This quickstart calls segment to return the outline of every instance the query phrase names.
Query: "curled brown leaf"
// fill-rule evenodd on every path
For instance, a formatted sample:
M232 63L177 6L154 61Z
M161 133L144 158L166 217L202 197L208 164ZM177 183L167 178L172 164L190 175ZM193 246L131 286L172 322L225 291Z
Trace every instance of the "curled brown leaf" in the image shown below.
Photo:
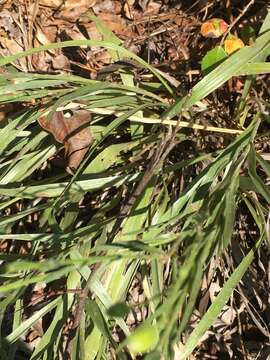
M57 142L64 144L65 150L65 154L67 158L67 171L72 173L77 169L94 140L92 134L87 126L91 120L91 114L85 110L75 110L71 117L65 117L62 111L57 112L49 119L45 116L39 118L38 122L43 129L52 134Z

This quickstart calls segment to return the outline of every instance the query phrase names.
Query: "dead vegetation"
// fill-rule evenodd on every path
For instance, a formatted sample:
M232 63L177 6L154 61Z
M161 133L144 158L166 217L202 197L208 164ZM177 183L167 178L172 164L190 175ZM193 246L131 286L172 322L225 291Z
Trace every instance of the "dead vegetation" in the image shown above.
M165 212L208 167L232 142L232 134L200 131L207 126L235 130L240 133L252 122L258 107L266 120L259 129L254 141L256 152L269 163L269 76L265 75L258 77L247 99L248 111L241 125L235 115L247 79L237 75L200 101L199 110L193 108L189 114L195 126L184 129L174 120L181 132L162 130L160 123L144 124L143 135L139 127L130 131L120 122L116 133L109 133L104 143L100 142L92 159L99 159L92 167L87 156L113 117L121 118L125 112L125 98L131 91L123 90L119 109L94 111L86 93L78 93L70 108L64 102L62 110L48 115L50 105L57 107L57 96L69 98L76 86L76 77L118 85L122 74L131 74L134 87L143 83L145 92L136 102L137 110L128 115L131 119L139 112L144 101L152 102L162 100L155 114L160 115L162 107L170 106L180 97L185 97L202 78L201 65L202 58L219 40L203 38L200 33L201 23L210 18L223 18L230 24L238 18L231 32L237 31L248 24L257 32L267 14L268 1L213 1L77 0L35 0L1 1L0 6L0 56L6 57L45 45L71 40L103 40L103 36L93 15L115 34L124 47L142 58L168 82L174 92L172 97L161 87L152 98L147 98L148 84L156 82L156 75L137 62L124 57L117 60L111 50L98 46L62 47L39 52L13 60L11 65L1 67L1 75L5 76L19 72L47 77L48 82L34 93L30 93L31 85L21 96L14 87L9 102L2 98L0 111L1 129L24 112L39 109L36 119L39 125L31 123L21 131L40 133L41 148L30 143L29 150L45 151L43 140L50 132L48 156L33 165L34 169L3 183L1 214L8 224L1 225L1 234L9 234L0 243L4 266L13 260L42 263L56 254L61 261L69 254L68 259L98 259L86 264L79 280L71 277L69 272L61 274L61 266L72 266L67 262L54 268L52 263L40 270L33 265L33 276L58 271L57 277L26 283L21 294L10 292L6 301L1 294L3 342L11 359L43 359L33 351L48 332L57 311L64 313L58 340L59 358L90 359L78 350L81 357L74 357L71 344L79 343L77 329L87 338L96 324L105 340L100 342L101 352L94 355L98 358L146 358L123 349L116 355L117 346L126 338L125 326L131 331L154 314L165 299L169 299L170 286L189 253L188 242L207 227L221 196L218 189L215 200L210 193L205 194L203 206L195 201L185 205L180 223L167 223L163 233L145 243L141 231L155 225L155 213L159 207ZM231 196L237 207L230 245L214 245L201 268L201 281L190 266L190 273L198 283L198 295L193 293L192 286L187 290L185 282L177 290L187 292L182 304L175 302L175 322L180 324L184 311L191 311L179 339L176 328L166 339L173 339L174 360L181 359L182 350L187 340L236 268L253 247L261 233L259 220L261 207L266 220L269 209L269 175L260 168L258 172L265 185L264 192L255 192L248 181L250 158L244 160L238 175L241 179L238 192ZM268 359L270 355L269 251L266 242L258 250L252 263L211 328L204 333L190 359ZM150 210L134 231L135 235L128 235L127 256L135 261L141 257L143 261L115 270L125 274L125 288L118 289L122 301L128 304L129 310L118 318L104 314L103 303L90 285L93 280L88 272L92 272L104 286L108 284L116 262L122 260L124 245L121 236L122 219L135 226L130 219L144 211L137 199L143 199ZM14 326L31 317L46 305L57 301L61 296L68 303L66 312L58 305L57 310L44 313L18 336L14 335ZM28 148L20 148L13 154L11 141L2 160L3 175L8 174L13 161L27 153ZM211 180L213 189L226 178L227 167ZM36 248L26 235L40 233L45 237ZM98 173L113 177L100 190ZM203 219L188 223L187 216L196 212ZM57 79L54 75L73 76L70 83ZM137 184L131 176L134 169L142 174ZM91 320L89 327L83 311L87 305ZM41 186L48 181L48 189L34 190L34 186ZM104 315L106 326L100 324L99 311ZM150 107L144 118L155 118ZM103 102L101 87L95 101ZM150 182L153 192L143 198ZM153 351L151 359L166 358ZM165 169L160 179L157 175L157 168ZM194 303L193 311L187 308L190 298ZM169 234L176 237L175 243L165 238ZM24 234L23 241L16 240L16 234ZM112 102L114 98L114 88L107 101ZM119 185L115 185L113 176L119 176ZM154 284L160 293L152 295ZM117 220L112 226L108 225L114 216ZM85 323L86 335L79 326ZM8 270L4 268L2 285ZM87 188L83 181L93 181ZM187 232L186 238L182 239L181 231ZM55 235L55 242L51 241L50 234ZM75 251L70 255L69 251L74 245ZM34 138L30 136L24 146ZM16 314L22 317L16 322ZM79 230L84 227L86 235ZM93 233L86 234L89 227ZM225 221L221 213L220 222ZM44 241L48 235L48 246ZM27 279L26 271L22 278Z

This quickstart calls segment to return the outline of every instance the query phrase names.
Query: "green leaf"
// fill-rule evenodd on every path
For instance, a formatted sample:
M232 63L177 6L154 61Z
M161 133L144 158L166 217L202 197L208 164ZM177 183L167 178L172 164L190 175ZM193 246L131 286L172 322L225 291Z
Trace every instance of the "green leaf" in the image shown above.
M168 110L163 114L163 119L169 119L181 113L182 109L190 109L195 104L217 89L232 77L239 73L242 67L248 63L256 62L264 54L269 54L270 50L270 31L267 31L257 39L254 45L244 47L229 57L195 85L189 95L179 100Z
M122 159L121 154L123 154L128 151L132 149L139 142L127 142L129 143L124 143L109 145L111 146L106 146L104 150L100 151L93 161L87 166L83 172L85 174L97 174L102 172L110 168L111 166L116 165L122 162L123 162L123 157Z
M220 64L228 57L226 53L222 47L218 46L207 52L207 54L203 57L201 65L201 70L202 68L203 75L207 75L209 73L213 70Z
M185 360L192 352L196 347L200 341L205 332L211 327L226 304L233 292L235 288L239 283L242 278L250 265L254 257L255 252L261 244L262 238L260 238L254 247L244 258L224 285L222 289L208 310L194 330L192 332L187 341L187 342L182 350L179 360Z
M28 330L29 330L32 325L38 320L48 313L50 311L54 309L59 303L61 301L61 297L59 297L52 301L51 301L45 306L40 310L36 312L29 318L20 324L12 333L8 335L5 339L8 343L12 343L14 342L22 335Z
M89 17L95 24L99 32L102 34L104 42L105 41L110 42L116 45L121 45L122 41L111 31L109 27L104 24L99 18L93 15L89 16ZM121 59L121 57L120 53L114 50L109 50L110 55L111 55L113 60L116 61Z
M159 335L158 330L156 325L145 324L140 326L135 330L135 331L130 334L126 340L126 343L128 347L132 352L136 354L141 353L145 353L152 350L157 346L159 339Z
M128 314L130 310L129 306L126 305L126 303L117 303L113 305L107 310L107 312L108 316L113 317L124 317Z
M256 191L260 193L268 203L269 205L270 203L270 187L264 183L260 176L257 174L256 167L256 154L254 148L251 148L249 155L249 175L255 187Z
M107 41L91 40L73 40L69 41L62 42L45 45L12 55L0 58L0 66L5 65L23 57L34 54L39 52L44 51L61 48L79 46L97 46L103 47L109 50L117 51L121 56L125 57L129 57L136 60L146 68L150 70L162 83L169 93L173 94L173 91L167 83L157 71L151 66L146 62L136 55L123 47Z
M114 347L116 346L115 342L112 337L107 325L106 321L97 303L96 302L89 299L87 299L86 306L86 313L90 316L94 323L102 334L104 336L111 342Z

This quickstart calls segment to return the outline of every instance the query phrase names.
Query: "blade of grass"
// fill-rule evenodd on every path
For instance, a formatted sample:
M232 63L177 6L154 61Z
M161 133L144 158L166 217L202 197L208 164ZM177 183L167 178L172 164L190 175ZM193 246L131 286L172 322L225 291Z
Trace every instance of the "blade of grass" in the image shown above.
M213 324L224 307L232 294L234 290L239 283L252 262L254 258L254 254L260 246L263 238L263 234L255 245L253 249L246 255L230 277L226 282L214 301L205 314L202 319L190 335L184 347L181 352L179 360L187 359L188 356L192 354L193 350L195 349L203 335Z

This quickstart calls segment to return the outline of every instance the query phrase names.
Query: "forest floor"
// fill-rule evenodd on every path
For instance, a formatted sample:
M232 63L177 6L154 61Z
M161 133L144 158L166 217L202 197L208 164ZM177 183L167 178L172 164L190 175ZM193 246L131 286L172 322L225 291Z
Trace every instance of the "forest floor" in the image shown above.
M231 34L241 37L245 43L257 35L267 12L268 1L226 0L173 1L167 0L16 0L0 0L0 56L4 58L38 47L71 40L103 40L104 36L93 16L97 18L116 35L120 45L141 58L162 76L174 90L173 99L185 97L203 77L202 62L206 54L221 42L221 37L204 36L201 25L214 18L232 25ZM93 219L104 222L102 234L95 231L90 244L99 244L94 256L110 256L109 240L105 247L104 232L110 218L127 216L132 206L125 205L138 199L144 190L143 184L138 191L130 179L118 187L111 186L92 194L83 188L83 196L64 204L66 212L61 214L61 201L53 204L59 211L52 221L45 209L59 195L12 194L14 186L43 185L47 182L61 186L79 171L85 156L99 130L93 127L92 133L81 131L77 137L69 134L89 121L89 114L75 109L71 117L80 125L68 131L58 124L64 119L59 115L55 119L56 129L40 116L37 127L27 127L22 130L40 132L46 136L51 132L49 152L44 161L39 160L20 174L3 181L1 212L2 219L1 232L7 234L0 243L4 266L12 260L40 261L56 252L61 256L70 249L71 243L60 249L56 243L46 247L40 239L34 252L33 241L26 234L72 234L82 227L93 226ZM121 70L132 76L133 84L146 84L136 106L144 106L143 101L154 88L155 76L143 65L125 56L116 62L112 50L101 48L98 44L90 46L86 45L52 48L12 60L10 65L0 67L1 75L20 73L46 75L48 83L32 93L25 87L20 94L20 82L12 91L12 100L2 99L0 105L1 130L8 126L8 120L27 110L42 109L56 101L57 96L68 96L67 88L53 79L54 75L75 76L94 81L120 83ZM263 242L248 270L213 325L204 334L190 359L270 359L270 299L269 295L270 267L268 246ZM179 136L169 155L163 158L164 168L189 160L191 165L185 165L185 172L176 168L177 180L171 175L165 178L166 192L162 186L162 180L158 180L149 201L154 204L160 193L174 201L199 176L219 152L229 147L235 137L228 129L243 130L235 120L234 114L244 90L245 78L237 75L199 102L201 109L195 115L194 126L182 127L184 140ZM48 269L31 268L33 278L40 273L42 278L20 288L24 295L11 293L16 302L2 295L0 287L1 305L4 316L2 327L3 338L17 345L15 350L7 346L3 356L15 359L43 359L43 351L31 357L53 322L54 313L48 311L25 327L19 335L14 332L22 321L38 313L44 304L52 303L67 290L66 279L72 283L69 272L48 280L42 277ZM208 256L193 310L180 342L174 346L174 360L181 359L181 352L189 333L194 329L229 277L260 236L258 223L248 210L248 205L237 197L234 228L230 245L219 255L213 250L212 257ZM156 148L160 145L164 154L169 144L167 134L160 140L161 133L146 126L142 147L120 126L117 137L108 136L102 146L112 149L90 169L110 176L127 174L134 166L144 170L145 188L148 182L147 176L156 177L150 160L156 156L156 167L161 165L162 152L157 155ZM157 266L147 258L149 249L144 247L139 250L146 256L139 268L134 267L134 276L126 277L124 298L133 311L123 317L130 331L148 317L156 303L147 292L154 282L153 278L145 276ZM162 275L161 292L173 282L173 269L182 263L183 247L176 242L177 261L170 255L174 248L166 244L165 236L159 240L165 250L164 267L156 272ZM101 331L103 338L108 337L109 346L102 342L103 352L94 354L99 358L117 358L113 350L124 337L120 322L113 326L109 319ZM21 148L10 141L2 160L3 174L8 174L14 161L31 150L28 161L35 155L36 148L24 143ZM74 302L62 327L62 342L67 344L65 350L75 360L68 345L76 320L81 321L75 288ZM270 158L269 120L260 127L254 142L254 148L267 163ZM250 97L269 102L270 76L259 74L253 84ZM123 154L122 143L128 144L128 160L111 160L113 151ZM262 191L257 197L264 210L269 209L268 197ZM12 281L12 269L4 268L2 285ZM260 168L258 172L266 185L265 192L269 191L269 177ZM135 242L128 250L134 257L143 242ZM187 226L180 223L169 229L167 233L177 233ZM201 127L220 127L224 132L200 131ZM113 225L109 238L111 241L122 226ZM139 359L143 357L127 351L123 356ZM21 320L14 321L17 308L21 308ZM84 244L80 251L84 255L92 252ZM165 106L174 102L164 95L157 94L163 97ZM120 108L128 101L125 94L121 95ZM255 112L251 111L245 119L247 126ZM79 179L88 182L87 171ZM48 100L54 91L58 91L56 98ZM154 351L152 359L163 358ZM73 259L79 256L75 251L68 258ZM183 301L181 309L186 309L188 301ZM92 272L101 270L90 264ZM80 353L80 359L91 359L96 357L85 357ZM18 147L18 151L12 153L11 146ZM202 159L192 163L193 159L201 155ZM47 273L55 271L51 263ZM243 29L249 29L248 39ZM187 215L183 213L181 221L185 221ZM186 299L193 298L191 290ZM217 176L212 185L221 180ZM28 276L20 272L23 280ZM81 151L83 141L87 146ZM209 203L217 201L209 197ZM153 213L159 205L153 205ZM157 257L159 245L153 245L157 251ZM239 176L247 173L242 169ZM85 282L80 279L83 290ZM159 101L158 96L150 101ZM114 101L113 95L107 102ZM73 102L80 98L80 92ZM40 147L40 154L46 148ZM137 198L133 199L134 189ZM156 145L151 148L152 140ZM44 96L39 95L44 90Z

